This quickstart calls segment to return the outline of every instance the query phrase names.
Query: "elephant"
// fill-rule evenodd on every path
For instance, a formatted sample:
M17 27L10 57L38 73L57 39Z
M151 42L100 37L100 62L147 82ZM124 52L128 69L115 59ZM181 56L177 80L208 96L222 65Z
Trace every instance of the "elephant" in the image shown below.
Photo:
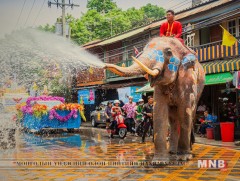
M181 160L188 160L192 158L191 147L190 141L192 128L198 102L204 88L205 74L203 67L198 61L195 55L193 55L191 49L182 44L179 40L173 37L156 37L149 41L141 53L137 58L133 57L134 63L128 67L122 67L115 65L106 63L104 68L117 74L124 77L147 75L151 86L154 87L154 96L153 94L154 101L153 118L154 140L154 153L153 162L167 163L171 158L170 153L174 155L174 159ZM166 138L168 125L170 125L170 136L169 143L170 141L169 151L167 148Z

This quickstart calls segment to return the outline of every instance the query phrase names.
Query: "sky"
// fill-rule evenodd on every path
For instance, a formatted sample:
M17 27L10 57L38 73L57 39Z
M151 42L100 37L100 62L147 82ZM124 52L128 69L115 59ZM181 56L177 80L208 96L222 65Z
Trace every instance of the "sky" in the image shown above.
M0 0L0 26L1 24L0 33L0 38L4 36L7 33L11 32L12 30L27 27L35 27L35 26L48 24L52 25L55 23L57 18L61 16L62 11L60 7L58 9L54 4L50 9L48 6L48 0ZM191 6L191 0L112 0L118 4L116 5L124 10L132 7L139 8L149 3L154 4L152 5L157 5L166 9L173 9L176 11L187 8L187 7ZM81 14L87 11L86 4L87 6L87 0L72 0L70 1L81 6L79 7L75 7L72 9L69 7L65 12L71 14L76 18L80 18ZM66 0L67 3L70 0ZM55 0L50 0L53 2Z

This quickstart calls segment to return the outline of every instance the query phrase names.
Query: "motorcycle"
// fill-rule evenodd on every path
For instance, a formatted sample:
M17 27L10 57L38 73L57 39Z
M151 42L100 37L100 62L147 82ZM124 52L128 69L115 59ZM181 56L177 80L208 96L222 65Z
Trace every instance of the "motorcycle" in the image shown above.
M136 130L134 130L136 134L140 137L142 137L144 131L144 127L145 121L144 123L144 118L140 119L142 120L137 120L137 124L136 122L137 125ZM149 126L149 130L147 131L146 136L151 137L149 136L153 135L153 127L151 126Z
M110 136L112 138L115 136L113 135L117 135L122 139L124 139L126 137L127 133L127 127L124 122L124 117L121 115L116 116L115 118L117 122L117 127L116 129L112 129L110 128L111 126L106 130L108 131L106 132L111 133Z

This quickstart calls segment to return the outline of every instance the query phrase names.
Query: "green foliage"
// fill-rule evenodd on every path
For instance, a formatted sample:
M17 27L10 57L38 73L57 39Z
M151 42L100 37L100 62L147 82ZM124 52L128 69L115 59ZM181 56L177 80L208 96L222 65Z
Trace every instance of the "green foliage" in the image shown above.
M54 25L50 26L49 24L44 25L46 26L41 26L41 25L37 28L39 29L47 32L51 32L54 33L55 31L55 26Z
M116 3L111 0L88 0L87 7L89 10L85 13L78 19L75 18L68 14L66 17L66 21L70 23L71 31L71 39L77 43L81 45L94 40L107 38L124 32L137 27L142 26L156 19L162 18L165 14L165 10L161 7L156 6L149 3L145 6L144 6L139 9L134 8L130 8L124 11L117 7ZM48 24L43 27L41 26L38 28L45 31L49 31L54 32L54 26L50 27ZM61 18L58 18L57 22L61 22Z
M160 7L156 6L158 5L153 5L149 3L147 5L142 7L140 10L144 10L143 11L147 18L154 19L159 19L163 17L164 17L165 13L165 12L164 8Z
M128 10L124 12L125 15L131 23L131 27L135 27L140 26L146 23L147 23L147 19L145 19L145 16L144 11L134 8L129 8Z
M117 8L117 7L116 3L111 0L88 0L87 7L87 8L91 10L95 10L100 13L107 13Z
M73 102L72 95L72 87L69 86L65 83L61 81L62 77L56 77L52 80L51 81L51 85L49 90L50 90L52 96L57 96L64 97L66 102Z

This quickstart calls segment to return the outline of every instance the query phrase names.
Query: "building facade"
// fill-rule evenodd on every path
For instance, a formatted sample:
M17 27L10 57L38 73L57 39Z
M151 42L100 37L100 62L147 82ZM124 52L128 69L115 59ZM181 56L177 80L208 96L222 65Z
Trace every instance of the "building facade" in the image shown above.
M231 47L222 46L222 35L223 31L220 25L226 29L239 40L240 32L240 2L232 0L212 0L205 3L201 3L183 11L176 13L175 19L181 22L183 26L183 37L185 44L193 49L197 54L199 62L203 65L206 75L206 85L201 99L209 108L211 113L218 116L219 121L235 121L236 127L240 129L240 122L232 114L237 114L238 109L234 109L234 113L228 114L227 110L232 106L240 107L235 104L239 104L239 90L236 89L234 83L234 73L240 69L240 44L238 41ZM94 41L84 45L84 48L99 57L104 63L111 63L123 66L130 66L132 63L131 56L135 56L134 49L135 46L140 52L150 39L159 35L159 28L166 19L161 19L145 26L137 28L119 35L107 39ZM96 102L97 104L105 100L119 99L124 97L122 91L133 88L137 89L146 84L147 80L143 77L134 77L128 78L120 77L111 72L100 69L95 71L91 76L91 71L87 70L78 77L77 89L94 89L99 98ZM147 94L144 92L143 97Z

